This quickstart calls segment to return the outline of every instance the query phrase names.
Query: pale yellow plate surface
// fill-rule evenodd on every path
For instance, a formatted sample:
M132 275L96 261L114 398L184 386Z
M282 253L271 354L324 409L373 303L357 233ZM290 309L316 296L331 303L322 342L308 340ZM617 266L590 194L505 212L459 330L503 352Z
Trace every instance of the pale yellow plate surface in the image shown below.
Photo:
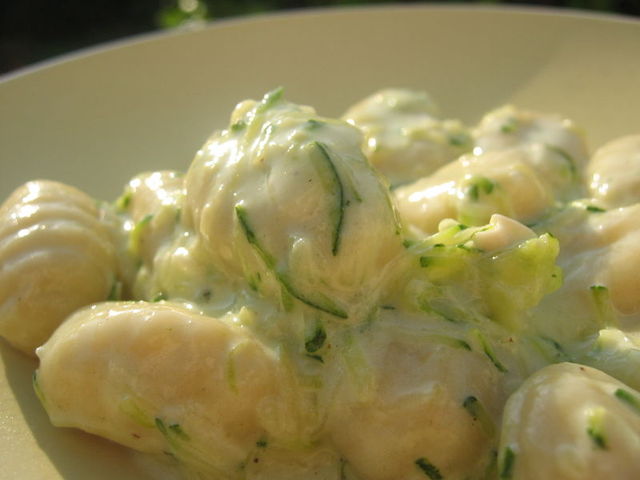
M0 82L0 197L26 180L45 177L72 183L102 199L114 199L128 178L139 171L166 168L185 169L199 146L212 130L225 126L230 109L241 99L261 96L265 91L282 84L290 100L313 105L324 115L339 115L348 105L379 88L393 86L426 89L436 98L444 114L473 124L487 110L505 103L567 115L585 129L592 148L622 134L640 133L640 21L545 11L423 7L409 7L309 12L225 22L196 31L146 37L83 54L8 77ZM3 478L27 480L56 479L123 479L146 478L131 454L97 438L51 427L31 390L31 374L36 364L0 344L0 462Z

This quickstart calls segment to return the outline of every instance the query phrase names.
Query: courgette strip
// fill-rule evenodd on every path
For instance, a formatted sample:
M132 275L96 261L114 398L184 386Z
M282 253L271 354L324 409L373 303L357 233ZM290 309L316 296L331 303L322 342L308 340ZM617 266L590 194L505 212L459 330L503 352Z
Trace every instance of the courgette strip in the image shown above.
M336 256L339 249L344 218L345 209L347 205L344 186L327 146L321 142L315 141L312 145L317 148L321 154L318 158L322 158L327 174L323 176L327 181L324 183L333 191L331 192L336 199L336 205L331 215L334 225L332 237L332 254Z
M346 312L340 308L327 298L319 299L321 300L312 299L295 288L285 273L277 272L275 258L268 252L263 247L258 240L249 222L246 210L240 205L235 205L235 212L243 232L248 242L252 245L267 267L274 273L275 277L281 285L290 295L309 306L316 309L340 318L346 319L348 316Z

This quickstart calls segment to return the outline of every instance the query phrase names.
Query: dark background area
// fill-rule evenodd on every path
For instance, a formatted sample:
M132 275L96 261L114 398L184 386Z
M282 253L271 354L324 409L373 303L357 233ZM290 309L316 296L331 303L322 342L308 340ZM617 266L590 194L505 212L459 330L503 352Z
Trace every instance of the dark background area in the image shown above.
M163 29L188 26L199 22L259 13L312 7L343 6L374 4L389 4L389 1L331 0L125 0L67 0L58 2L50 0L9 0L0 2L0 74L55 56L89 46L132 35ZM544 0L533 3L516 0L483 0L475 3L487 5L531 5L577 9L595 12L604 12L628 15L640 18L640 0ZM407 4L419 2L403 1Z

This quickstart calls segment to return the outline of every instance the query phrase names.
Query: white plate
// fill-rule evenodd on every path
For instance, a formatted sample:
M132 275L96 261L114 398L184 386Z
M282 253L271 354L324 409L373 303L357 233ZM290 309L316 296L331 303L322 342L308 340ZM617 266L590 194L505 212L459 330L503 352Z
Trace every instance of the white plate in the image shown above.
M230 110L241 98L258 97L275 86L284 85L288 99L316 106L323 115L339 115L348 105L379 88L390 86L422 88L432 93L446 115L473 123L488 109L510 101L524 107L565 114L584 127L593 147L619 135L640 132L640 21L544 10L420 7L345 9L260 17L218 23L197 31L153 35L87 52L9 76L0 83L0 195L3 199L14 188L28 179L48 178L69 182L103 199L114 199L128 178L142 170L166 168L186 169L194 153L212 130L225 126ZM4 479L126 479L143 477L129 452L87 435L51 427L32 392L30 378L35 364L2 344L0 350L4 371L0 378L0 462Z

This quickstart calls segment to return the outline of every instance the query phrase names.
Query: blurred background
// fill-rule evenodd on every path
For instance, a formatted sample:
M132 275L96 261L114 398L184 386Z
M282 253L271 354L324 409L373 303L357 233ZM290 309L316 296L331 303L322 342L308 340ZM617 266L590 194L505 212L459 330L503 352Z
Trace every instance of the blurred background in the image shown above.
M50 0L0 0L0 75L48 58L100 43L132 35L164 29L194 27L208 21L277 11L308 8L361 6L368 4L390 4L389 0L382 1L368 0L158 0L68 0L59 2ZM629 15L640 19L640 0L544 0L535 2L518 0L480 0L476 3L487 5L532 5L564 8ZM400 3L419 3L406 0Z

